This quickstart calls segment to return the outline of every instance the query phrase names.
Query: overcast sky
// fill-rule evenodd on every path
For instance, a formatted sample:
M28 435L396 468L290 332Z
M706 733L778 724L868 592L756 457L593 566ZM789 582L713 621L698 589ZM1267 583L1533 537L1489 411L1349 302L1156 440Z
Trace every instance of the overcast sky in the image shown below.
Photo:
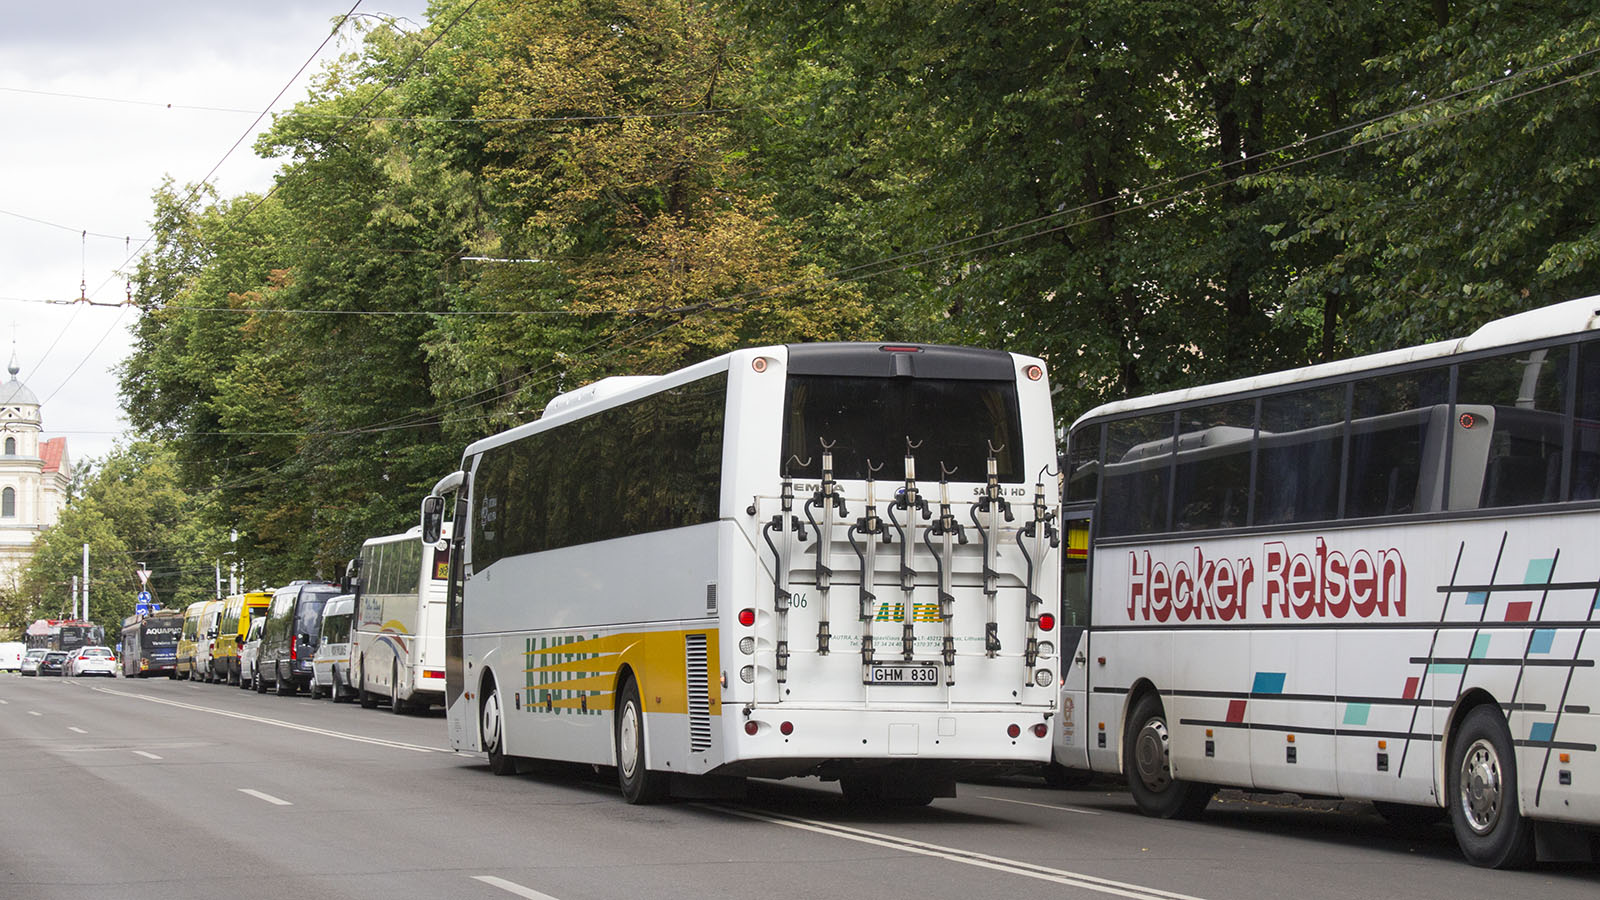
M58 0L52 3L5 2L0 36L0 352L9 361L14 347L21 380L40 398L46 437L66 436L73 460L102 456L126 437L127 422L119 406L116 367L130 352L130 328L138 314L133 308L70 303L84 291L96 304L122 302L129 255L148 235L152 193L169 174L180 185L200 180L221 163L211 181L224 196L269 189L277 164L252 154L253 135L229 153L254 119L292 78L355 0L169 0L151 4L118 0ZM392 15L423 23L427 0L362 0L356 13ZM314 62L274 108L284 109L305 96L306 79L320 68ZM348 40L329 42L321 58L354 48L354 31Z

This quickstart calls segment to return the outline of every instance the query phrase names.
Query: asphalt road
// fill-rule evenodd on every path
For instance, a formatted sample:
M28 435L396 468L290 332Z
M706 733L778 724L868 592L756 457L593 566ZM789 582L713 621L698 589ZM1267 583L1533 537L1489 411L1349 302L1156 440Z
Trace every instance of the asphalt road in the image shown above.
M1488 872L1462 863L1447 828L1392 828L1360 803L1329 809L1241 800L1215 801L1203 822L1158 822L1136 815L1126 794L1110 785L1083 791L1050 791L1032 778L961 786L961 796L923 809L877 811L846 807L834 786L812 781L755 782L746 802L627 806L607 773L558 768L499 779L481 759L449 753L441 713L418 717L168 680L24 678L0 674L0 900L288 898L398 900L405 898L747 900L752 897L928 900L1020 897L1238 900L1505 897L1594 899L1600 891L1600 866L1543 866L1527 872Z

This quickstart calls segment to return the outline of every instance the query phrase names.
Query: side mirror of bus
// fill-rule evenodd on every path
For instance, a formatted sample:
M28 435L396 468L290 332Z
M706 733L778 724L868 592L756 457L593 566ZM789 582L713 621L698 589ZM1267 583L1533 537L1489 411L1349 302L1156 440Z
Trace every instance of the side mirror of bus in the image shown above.
M427 544L435 543L441 538L442 530L444 503L442 496L430 495L423 499L421 506L422 543Z

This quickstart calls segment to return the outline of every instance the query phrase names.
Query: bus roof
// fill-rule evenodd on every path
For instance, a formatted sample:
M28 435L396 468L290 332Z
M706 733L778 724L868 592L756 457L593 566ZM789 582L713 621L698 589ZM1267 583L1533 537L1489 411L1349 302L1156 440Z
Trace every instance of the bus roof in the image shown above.
M1489 322L1468 336L1342 360L1107 403L1086 412L1071 425L1074 429L1085 421L1159 407L1184 405L1190 402L1250 392L1440 358L1462 353L1600 329L1600 294L1543 307Z

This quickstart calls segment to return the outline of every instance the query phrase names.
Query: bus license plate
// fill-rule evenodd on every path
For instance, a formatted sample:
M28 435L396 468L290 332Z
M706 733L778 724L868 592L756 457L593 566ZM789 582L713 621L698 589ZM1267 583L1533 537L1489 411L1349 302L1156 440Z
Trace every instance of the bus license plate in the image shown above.
M871 664L868 684L877 685L933 685L939 682L939 665L935 663L903 663L899 664Z

